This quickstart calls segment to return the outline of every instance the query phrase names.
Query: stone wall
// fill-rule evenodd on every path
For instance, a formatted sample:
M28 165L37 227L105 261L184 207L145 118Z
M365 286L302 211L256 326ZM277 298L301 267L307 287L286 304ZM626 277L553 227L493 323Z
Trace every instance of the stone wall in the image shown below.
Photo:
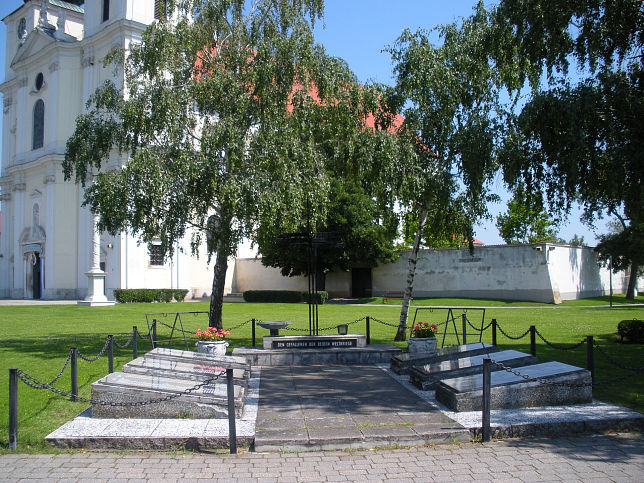
M552 303L609 294L610 276L608 269L599 266L593 248L546 243L524 245L478 246L471 255L468 249L420 250L414 285L414 297L446 297L489 298ZM233 291L241 293L246 290L278 289L293 290L307 290L307 277L282 277L278 269L263 267L259 258L236 259ZM403 252L396 262L377 267L372 270L372 295L381 296L390 291L400 291L404 290L407 273L409 252ZM326 289L334 297L349 297L351 292L351 273L339 272L327 275ZM613 273L612 280L614 293L624 293L627 285L626 273Z

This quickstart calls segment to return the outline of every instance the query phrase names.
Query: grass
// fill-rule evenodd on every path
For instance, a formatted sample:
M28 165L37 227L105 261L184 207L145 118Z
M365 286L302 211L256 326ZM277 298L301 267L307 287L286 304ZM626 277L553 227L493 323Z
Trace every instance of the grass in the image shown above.
M607 295L593 298L563 301L563 303L557 306L548 303L530 302L510 300L471 299L455 298L414 298L411 302L411 306L437 306L460 307L546 307L550 308L557 307L586 306L593 306L610 305L611 301L611 297ZM644 304L644 296L639 296L632 300L627 300L624 294L617 294L612 297L612 305L621 305ZM401 300L393 299L388 299L383 302L383 297L370 297L361 299L357 302L361 304L401 305Z
M133 304L94 308L74 306L0 306L0 388L8 388L8 368L17 368L42 381L49 382L59 373L72 345L86 356L94 356L103 348L107 334L113 334L120 345L127 341L135 324L143 334L148 332L145 314L152 312L184 312L207 311L208 303L182 303L178 304ZM542 304L526 308L502 302L488 303L485 312L485 324L495 317L501 328L510 335L520 335L532 324L550 342L560 345L571 345L591 334L609 356L630 367L644 367L644 345L618 344L615 334L617 323L624 319L644 319L644 306L624 306L617 297L612 308L606 307L603 298L587 300L585 304L569 303L559 306ZM51 451L43 437L88 407L85 402L71 402L48 391L31 389L20 381L18 388L18 433L19 450L25 452ZM273 304L227 303L224 309L224 328L231 328L253 317L259 320L291 320L295 328L308 328L308 309L304 304ZM320 328L331 327L341 323L350 323L350 332L365 333L365 315L390 324L397 324L400 309L399 305L341 305L327 304L319 308ZM593 395L599 399L644 411L644 379L641 374L617 383L597 386ZM107 356L91 363L80 360L78 367L80 396L90 398L91 383L107 374ZM540 361L556 360L584 367L586 359L585 346L570 352L555 350L537 338L537 355ZM596 380L600 381L629 373L611 365L595 351ZM371 321L371 343L391 343L397 328ZM8 397L0 397L0 454L8 444ZM228 339L232 347L251 346L251 323L246 324L232 331ZM207 316L185 314L181 319L186 331L193 333L198 328L207 327ZM529 352L529 336L515 342L498 334L500 348ZM447 310L419 310L418 319L434 323L444 322ZM480 306L479 301L456 299L431 299L432 305ZM115 371L132 358L131 348L123 350L115 348ZM68 391L71 384L68 368L54 387ZM482 311L469 310L468 316L473 325L480 327ZM171 330L160 323L158 338L167 338ZM139 354L150 349L150 341L139 341ZM159 321L172 325L174 316L155 316ZM257 326L258 343L269 332ZM472 329L468 327L468 343L477 340ZM446 345L456 343L454 334L447 334ZM185 348L175 335L174 348ZM482 340L492 342L489 329ZM413 319L417 307L412 307L409 317ZM193 339L189 341L189 348L195 347ZM396 344L403 349L405 342Z

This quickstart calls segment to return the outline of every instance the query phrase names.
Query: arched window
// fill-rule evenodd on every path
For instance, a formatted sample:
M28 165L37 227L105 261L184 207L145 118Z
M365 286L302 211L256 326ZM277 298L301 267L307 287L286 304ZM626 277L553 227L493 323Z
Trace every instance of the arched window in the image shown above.
M44 137L44 103L42 99L38 99L35 104L33 111L33 121L32 144L32 150L38 149L43 147Z

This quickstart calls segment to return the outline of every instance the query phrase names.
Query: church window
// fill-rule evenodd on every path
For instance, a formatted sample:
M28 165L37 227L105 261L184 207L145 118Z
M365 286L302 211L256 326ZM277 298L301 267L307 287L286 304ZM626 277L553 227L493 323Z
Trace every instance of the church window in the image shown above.
M110 5L110 0L103 0L102 20L104 22L108 20L110 20L109 19L110 11L109 13Z
M26 36L26 20L25 18L21 18L18 24L17 33L19 40L23 40Z
M167 17L167 11L166 13L167 5L167 0L155 0L154 11L154 18L157 20L166 19Z
M44 103L42 99L38 99L35 104L33 111L33 121L32 144L32 151L43 147L44 141Z
M149 244L150 265L156 266L160 266L164 265L164 259L161 244L152 242L154 243Z
M39 90L43 87L44 81L44 77L42 73L38 73L36 77L34 86L36 91L41 91Z

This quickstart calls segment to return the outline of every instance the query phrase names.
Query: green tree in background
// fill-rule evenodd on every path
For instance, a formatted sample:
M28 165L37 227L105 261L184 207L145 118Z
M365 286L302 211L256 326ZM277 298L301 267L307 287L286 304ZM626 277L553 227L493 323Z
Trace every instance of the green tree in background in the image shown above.
M509 244L518 243L533 243L541 241L558 241L556 229L556 223L552 220L543 206L540 191L535 194L526 191L524 184L520 182L514 189L512 199L507 202L508 209L506 213L496 217L496 225L504 241Z
M503 0L495 11L490 54L496 64L512 63L517 69L502 69L505 85L518 96L526 81L532 86L532 95L516 117L506 138L503 159L505 180L512 185L523 180L528 190L541 190L552 211L568 213L573 201L578 201L584 208L584 221L590 224L607 213L621 221L623 234L605 237L598 249L602 257L619 254L615 267L631 268L626 298L633 298L641 259L637 256L644 231L644 124L644 72L642 62L644 35L644 4L639 0ZM568 75L574 67L577 76Z

